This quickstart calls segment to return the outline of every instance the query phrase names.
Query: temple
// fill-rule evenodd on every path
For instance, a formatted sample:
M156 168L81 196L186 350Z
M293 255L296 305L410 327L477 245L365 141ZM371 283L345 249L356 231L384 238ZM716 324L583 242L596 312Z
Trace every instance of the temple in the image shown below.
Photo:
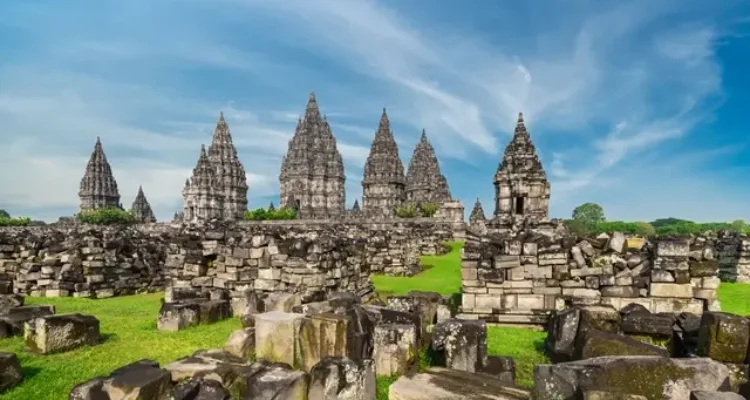
M222 113L220 113L208 152L203 144L192 176L187 180L183 189L184 204L182 214L179 218L185 222L197 222L209 220L238 220L243 218L247 208L247 192L248 188L244 168L239 160L236 148L233 143L231 133Z
M362 210L366 216L393 216L394 210L403 203L405 195L405 186L404 167L399 155L398 147L390 127L390 123L385 108L382 114L364 169L363 184Z
M299 120L293 137L289 142L287 151L283 158L279 177L280 185L280 205L298 210L298 218L336 218L345 214L345 178L344 167L341 155L337 148L335 138L325 116L321 115L314 93L310 93L304 117Z
M131 212L133 215L136 222L143 223L151 223L156 222L156 219L152 209L143 191L142 186L139 186L138 192L134 201L131 208Z
M451 201L451 195L449 191L446 178L442 175L436 154L433 147L427 138L425 130L423 130L419 141L414 151L408 167L408 171L406 177L406 201L419 204L422 203L442 203Z
M550 186L534 145L524 123L523 114L519 114L513 137L505 150L503 158L498 168L493 181L495 188L495 206L494 215L490 224L495 226L508 225L521 222L532 223L548 222L549 216L548 212L550 195Z
M81 180L78 194L80 199L80 211L92 210L109 207L115 207L122 208L117 184L113 176L110 164L108 162L99 136L97 137L94 149L87 164L84 176Z

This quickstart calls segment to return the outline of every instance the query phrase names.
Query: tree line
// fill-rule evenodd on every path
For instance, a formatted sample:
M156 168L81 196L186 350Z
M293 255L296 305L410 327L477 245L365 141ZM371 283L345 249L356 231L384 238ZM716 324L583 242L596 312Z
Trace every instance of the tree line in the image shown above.
M741 219L730 222L710 222L702 223L676 218L661 218L650 222L636 221L607 221L602 206L595 203L584 203L573 210L571 219L564 220L565 224L572 233L582 236L593 235L615 231L630 234L644 236L682 236L704 234L708 232L715 232L723 230L741 232L739 233L750 235L750 225Z

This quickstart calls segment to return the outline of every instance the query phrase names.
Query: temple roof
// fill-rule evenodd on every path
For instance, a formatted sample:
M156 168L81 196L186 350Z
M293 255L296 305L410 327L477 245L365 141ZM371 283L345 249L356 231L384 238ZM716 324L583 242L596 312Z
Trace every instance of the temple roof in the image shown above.
M403 185L405 181L404 174L404 167L399 155L398 147L390 127L388 116L385 108L384 108L380 119L378 128L374 137L364 169L364 179L363 183L398 183Z
M442 175L437 157L433 147L429 141L425 130L422 130L422 134L410 160L406 177L406 190L430 189L435 193L436 201L449 201L451 197L448 187L446 178Z
M142 186L139 186L138 192L133 203L131 207L131 212L137 221L146 223L149 222L156 222L156 219L152 209L143 191Z
M87 164L85 172L80 184L79 196L101 196L113 198L117 198L117 202L119 202L119 194L118 187L113 175L111 167L104 152L100 137L97 136L95 145Z
M513 137L505 149L503 158L495 175L495 181L519 178L521 176L528 180L542 180L546 181L546 174L524 122L523 113L519 113Z
M480 221L484 221L487 219L480 201L479 198L477 198L469 218L470 222Z

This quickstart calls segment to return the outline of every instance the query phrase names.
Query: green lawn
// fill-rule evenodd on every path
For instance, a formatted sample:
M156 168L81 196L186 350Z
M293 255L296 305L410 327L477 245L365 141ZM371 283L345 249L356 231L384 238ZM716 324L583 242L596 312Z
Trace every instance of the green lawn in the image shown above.
M26 378L19 386L1 395L0 399L35 400L51 400L66 399L70 390L74 385L99 375L104 375L121 366L143 358L155 359L163 365L179 358L189 355L199 349L221 347L232 331L240 327L239 321L234 319L173 333L160 332L155 329L155 321L160 305L161 293L150 294L100 300L69 298L26 298L26 304L55 304L58 313L76 312L93 315L100 319L104 342L98 346L82 348L65 353L43 356L31 354L25 350L21 338L0 340L0 351L14 352L19 356ZM377 276L373 278L377 289L382 292L404 294L411 290L435 291L447 295L459 293L461 285L460 270L460 244L452 244L452 251L444 256L423 256L423 264L432 266L414 278ZM516 361L518 385L527 387L531 386L533 365L548 362L541 348L546 333L526 329L490 326L488 332L488 346L490 354L512 356ZM724 311L750 316L750 284L722 284L718 294ZM379 379L379 399L383 398L392 379Z
M104 375L121 366L143 358L154 359L163 365L200 349L221 347L234 329L240 329L239 319L232 319L209 325L201 326L174 333L161 332L154 329L163 293L156 293L99 300L68 298L26 298L26 304L55 304L58 313L76 312L94 315L100 320L102 333L105 338L102 344L92 347L87 347L64 353L42 356L30 354L25 350L21 337L0 340L0 351L15 352L20 359L25 379L20 385L1 395L0 399L35 400L54 400L67 399L69 391L76 384L100 375Z

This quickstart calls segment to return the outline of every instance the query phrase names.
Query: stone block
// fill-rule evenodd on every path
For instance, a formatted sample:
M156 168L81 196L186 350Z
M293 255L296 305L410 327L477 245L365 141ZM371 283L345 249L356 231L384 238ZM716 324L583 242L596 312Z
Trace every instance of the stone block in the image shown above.
M292 312L294 307L302 304L302 299L298 294L294 294L279 292L281 293L271 293L265 300L265 310L270 312L271 311L283 312L288 313Z
M347 355L347 342L348 320L345 316L328 313L326 314L317 314L303 320L300 327L299 354L300 367L305 371L310 371L318 362L327 357L342 357Z
M508 385L502 380L496 379L487 379L487 375L452 370L444 368L430 368L428 371L412 375L401 377L389 387L388 400L522 400L531 400L528 391Z
M342 357L329 357L322 360L310 370L310 381L307 400L361 400L376 399L376 375L372 360L361 360L357 361Z
M644 343L635 339L616 333L593 330L588 330L581 334L577 344L574 359L580 360L605 356L654 356L669 357L669 352L663 348Z
M486 323L481 320L472 321L466 320L451 319L438 324L433 328L431 344L431 348L442 355L439 359L443 359L447 368L470 372L479 372L487 363L487 330Z
M200 318L201 308L199 303L195 302L189 302L185 303L162 303L157 320L157 330L175 332L191 326L197 326L200 322Z
M255 331L254 327L236 330L232 333L224 346L224 350L233 355L246 358L255 353Z
M649 295L653 297L668 298L682 298L689 299L693 297L693 288L691 284L662 283L651 283L649 287Z
M6 352L0 352L0 393L4 392L20 383L23 379L22 369L18 358L14 353Z
M198 303L200 312L199 320L201 324L208 324L217 322L231 317L231 311L229 303L227 300L209 300Z
M414 325L392 324L375 325L373 337L373 360L377 376L386 376L399 375L405 373L415 363L418 350L417 347L417 329Z
M40 317L26 322L24 334L24 341L27 348L34 353L47 354L68 351L85 345L92 346L99 343L100 331L100 322L94 316L79 314L63 314Z
M730 314L715 312L704 312L700 324L697 351L700 356L709 357L715 360L720 361L740 364L745 362L748 350L748 343L750 343L750 321L744 317Z
M299 314L287 313L276 311L271 311L255 315L255 330L256 358L266 360L272 362L279 362L288 364L294 367L299 365L299 361L294 355L299 354L300 336L300 329L306 316Z
M655 255L658 257L682 257L686 258L689 257L690 251L689 241L685 239L662 239L655 242Z
M275 364L259 363L254 366L254 373L243 374L235 385L236 389L233 391L240 399L267 400L308 400L309 377L305 372L291 370L288 366L281 364Z

